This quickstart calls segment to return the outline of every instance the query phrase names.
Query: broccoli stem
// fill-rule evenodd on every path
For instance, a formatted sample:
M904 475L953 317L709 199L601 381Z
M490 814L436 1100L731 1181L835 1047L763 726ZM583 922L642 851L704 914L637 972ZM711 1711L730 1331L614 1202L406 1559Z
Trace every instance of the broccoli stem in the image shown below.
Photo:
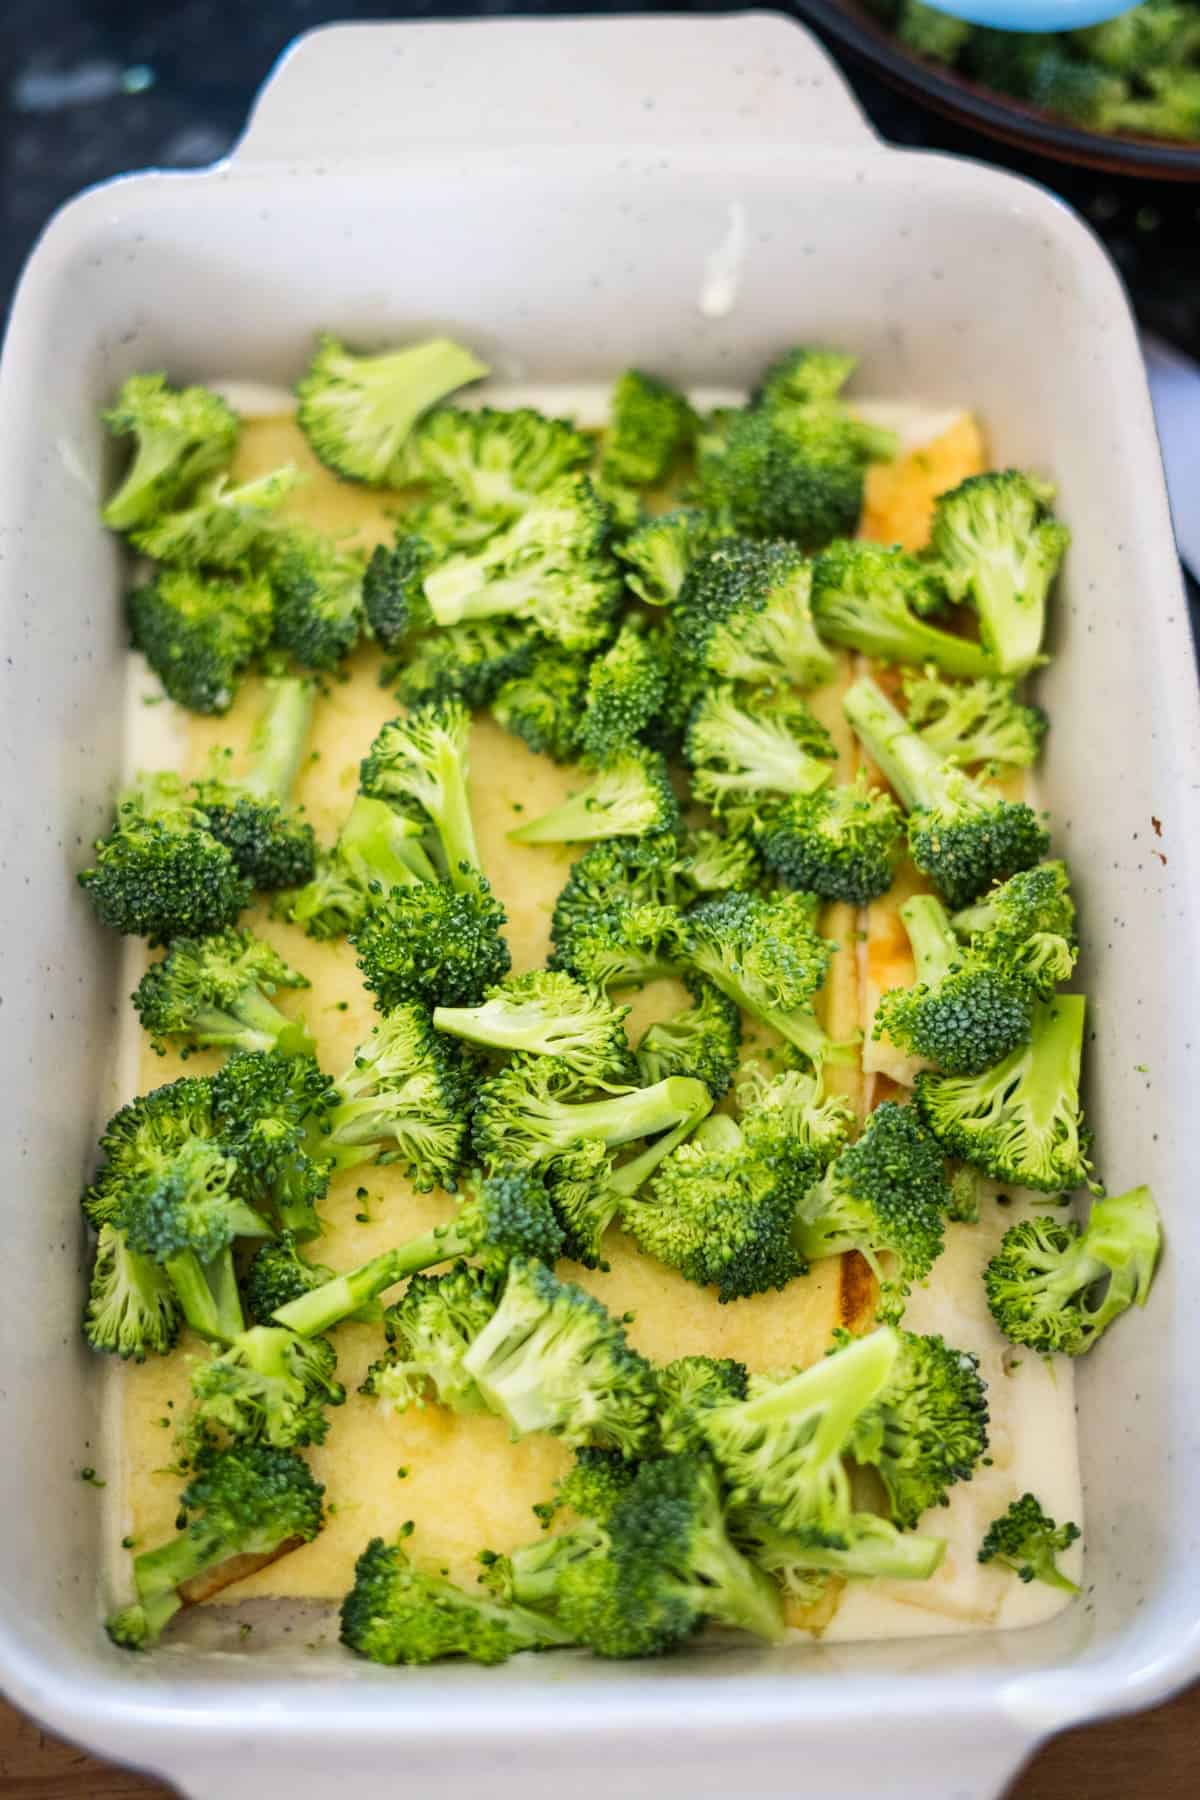
M607 1185L609 1190L618 1201L630 1200L665 1158L696 1129L703 1130L707 1125L733 1124L732 1120L711 1120L706 1117L713 1103L711 1093L703 1083L695 1082L695 1086L700 1090L691 1109L672 1130L660 1136L637 1155L631 1158L613 1173Z
M961 961L962 951L945 908L934 896L917 895L901 906L900 914L908 935L914 957L917 983L936 987L949 975L956 964Z
M313 710L313 684L299 677L284 677L269 681L267 703L256 725L251 747L254 761L249 772L232 784L249 796L261 800L287 801L298 772Z
M214 1006L197 1009L193 1019L192 1033L198 1045L235 1046L244 1051L277 1051L283 1055L311 1054L316 1046L302 1023L290 1020L257 988L248 987L237 997L236 1012Z
M1084 995L1060 995L1050 1001L1039 1003L1034 1012L1031 1042L1028 1047L1029 1071L1020 1088L1021 1100L1030 1120L1030 1135L1036 1141L1045 1139L1051 1133L1062 1106L1064 1094L1078 1095L1086 1004ZM997 1067L1003 1071L1005 1062Z
M914 732L872 679L864 676L854 683L845 696L843 706L845 714L866 749L883 773L907 810L934 805L941 789L946 769L942 758Z
M437 1263L473 1253L479 1247L474 1233L449 1223L380 1254L352 1270L342 1274L286 1304L272 1315L276 1322L307 1338L327 1331L398 1282Z
M178 1298L185 1320L192 1329L206 1337L227 1342L245 1329L230 1245L211 1262L204 1265L193 1251L185 1250L165 1260L164 1267ZM246 1208L247 1217L255 1222L252 1230L239 1231L239 1235L267 1236L263 1222Z
M449 742L440 742L434 767L444 800L435 824L446 859L448 879L458 890L467 888L477 881L481 863L473 823L463 763Z

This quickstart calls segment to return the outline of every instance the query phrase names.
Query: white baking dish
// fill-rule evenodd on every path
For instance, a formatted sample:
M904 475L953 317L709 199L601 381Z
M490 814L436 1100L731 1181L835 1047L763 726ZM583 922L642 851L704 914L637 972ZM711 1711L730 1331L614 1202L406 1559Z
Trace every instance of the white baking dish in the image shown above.
M576 1795L989 1795L1041 1735L1099 1712L1148 1704L1200 1669L1200 1475L1187 1301L1200 1269L1192 1034L1197 1013L1197 776L1200 742L1192 655L1149 406L1130 319L1115 274L1083 226L1039 189L964 161L883 149L814 41L781 18L743 16L332 29L303 39L273 77L232 160L203 175L141 175L84 195L52 222L20 286L0 375L0 556L3 782L4 1329L0 1671L9 1694L59 1732L227 1800L371 1790L528 1797L567 1776ZM781 345L812 338L858 349L871 394L978 408L998 457L1053 469L1075 537L1043 693L1054 717L1044 789L1082 890L1096 1026L1088 1093L1110 1182L1152 1181L1166 1216L1170 1248L1148 1313L1126 1321L1079 1372L1088 1529L1086 1598L1048 1625L1022 1632L773 1652L712 1645L656 1666L609 1666L566 1657L394 1673L289 1649L237 1659L182 1646L140 1661L109 1648L98 1627L101 1506L76 1475L96 1446L97 1375L76 1333L84 1243L76 1199L108 1097L119 960L72 883L86 844L106 821L121 750L124 635L118 554L95 518L105 456L97 411L129 370L164 365L177 377L290 378L322 323L366 343L445 326L517 379L589 379L638 361L687 383L743 382Z

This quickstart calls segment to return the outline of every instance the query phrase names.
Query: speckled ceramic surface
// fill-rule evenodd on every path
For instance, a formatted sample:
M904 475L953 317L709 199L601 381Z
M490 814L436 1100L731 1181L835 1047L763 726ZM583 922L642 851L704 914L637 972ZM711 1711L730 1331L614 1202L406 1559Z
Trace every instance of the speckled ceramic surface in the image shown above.
M339 29L304 40L274 78L233 161L205 175L143 176L87 194L54 221L24 279L0 372L0 736L6 933L0 951L5 1242L0 1678L16 1702L105 1753L160 1770L192 1794L238 1800L326 1795L352 1785L515 1798L568 1781L577 1796L993 1794L1037 1736L1098 1711L1147 1703L1200 1668L1200 1465L1187 1299L1198 1268L1192 1026L1196 1016L1198 701L1144 377L1118 281L1082 225L1039 190L961 160L887 151L872 137L832 67L807 34L777 18L745 17ZM871 393L977 408L999 457L1052 469L1075 537L1043 696L1054 717L1043 790L1080 879L1098 1036L1088 1092L1113 1182L1152 1181L1170 1240L1152 1306L1081 1370L1081 1433L1090 1525L1085 1600L1049 1626L1023 1633L769 1653L718 1646L638 1669L572 1661L391 1673L305 1657L299 1632L272 1657L218 1658L184 1646L140 1663L106 1647L96 1625L97 1496L76 1478L96 1431L94 1377L71 1325L82 1289L78 1189L107 1099L118 971L71 880L87 842L106 818L119 754L123 634L117 553L95 520L105 458L96 411L130 369L287 379L322 323L369 342L438 326L465 336L507 376L583 380L641 360L685 382L741 382L782 345L807 336L858 349Z

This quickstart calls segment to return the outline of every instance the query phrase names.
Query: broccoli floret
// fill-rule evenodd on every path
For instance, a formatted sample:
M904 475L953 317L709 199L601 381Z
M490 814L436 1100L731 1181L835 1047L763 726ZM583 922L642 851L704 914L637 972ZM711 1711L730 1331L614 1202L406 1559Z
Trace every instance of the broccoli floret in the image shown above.
M998 1326L1011 1340L1043 1353L1086 1354L1116 1317L1133 1304L1146 1305L1161 1243L1160 1219L1149 1189L1144 1186L1094 1202L1085 1229L1073 1220L1046 1217L1024 1220L1009 1228L983 1276L989 1307Z
M365 562L363 554L307 526L294 526L281 536L271 561L270 581L274 607L273 643L290 654L302 667L327 673L337 669L357 643L363 628L363 597Z
M437 1030L496 1051L554 1057L580 1078L601 1086L630 1074L630 1058L623 1022L630 1008L613 1006L604 995L591 990L566 973L538 970L514 977L491 990L481 1005L473 1008L436 1008L432 1020Z
M132 997L134 1007L155 1048L161 1052L172 1039L186 1050L201 1047L278 1050L285 1054L308 1054L316 1047L303 1022L286 1017L271 1001L279 988L303 989L310 985L307 978L289 966L273 947L244 930L230 928L201 939L174 938L164 958L148 967Z
M115 824L108 836L95 842L95 865L78 873L79 885L86 890L102 923L119 932L147 937L152 947L178 936L198 937L231 925L250 898L250 884L239 871L229 848L211 834L184 796L182 782L173 775L142 776L118 798Z
M648 1085L676 1075L695 1077L704 1083L715 1101L720 1099L729 1087L738 1064L742 1033L741 1015L737 1005L709 980L693 976L686 978L693 1003L686 1011L649 1025L635 1051L642 1082Z
M1041 661L1047 596L1070 539L1067 528L1045 514L1054 489L1025 473L1013 469L972 476L937 500L931 530L931 550L941 579L952 598L968 602L978 614L981 642L1001 673L1018 677Z
M888 793L871 785L864 770L850 783L829 783L813 793L788 796L760 806L752 826L755 844L767 866L792 888L813 892L825 899L863 906L888 891L895 875L905 839L903 817Z
M344 936L358 929L371 909L395 889L436 882L437 872L422 846L423 828L419 822L402 816L385 802L359 794L356 798L332 851L320 857L314 878L292 897L288 917L304 926L309 935L320 940Z
M329 1429L326 1408L344 1403L346 1389L335 1379L336 1353L323 1337L308 1341L280 1327L254 1326L208 1360L194 1364L191 1376L192 1408L184 1429L184 1443L191 1446L229 1439L247 1443L265 1443L280 1448L323 1443Z
M815 563L812 580L812 613L823 638L890 663L931 664L952 675L979 677L994 673L993 662L980 644L930 625L920 614L933 609L942 593L930 566L902 550L864 541L845 541L831 544Z
M429 701L444 702L458 700L471 710L492 703L503 690L529 671L543 648L543 639L529 626L482 620L430 631L419 640L398 671L397 696L405 705L415 707ZM571 660L559 655L564 664Z
M507 917L482 875L459 889L447 880L394 890L371 911L352 936L365 985L374 993L376 1008L387 1013L414 1000L426 1006L477 1004L489 988L505 977L511 965L511 955L501 933Z
M880 1283L879 1316L891 1320L901 1316L912 1283L924 1281L944 1246L943 1220L949 1195L939 1147L922 1127L915 1108L886 1100L873 1111L862 1136L830 1165L821 1181L799 1201L791 1239L797 1254L809 1262L855 1249L865 1259ZM894 1258L894 1272L886 1275L880 1260L884 1254Z
M798 346L787 350L769 364L751 396L754 404L770 411L785 412L789 410L836 400L857 365L857 357L843 352ZM891 441L884 433L881 449ZM872 429L863 425L864 432Z
M813 569L794 545L728 539L695 562L689 570L673 610L675 625L673 642L681 704L691 704L714 677L757 685L788 682L805 689L832 679L835 660L817 635L809 605Z
M509 523L558 480L586 467L592 456L592 443L568 421L550 418L528 407L505 411L488 408L466 411L440 406L425 418L411 440L406 461L409 478L429 483L435 492L450 497L473 517L499 524Z
M424 597L424 576L435 559L435 550L423 536L402 526L397 531L393 545L376 545L367 563L361 582L361 604L367 627L386 652L395 653L415 625L424 622L428 612Z
M1035 1496L1027 1492L1011 1504L1005 1513L991 1523L978 1551L978 1561L983 1564L996 1562L1012 1571L1023 1583L1038 1580L1073 1594L1080 1592L1078 1585L1062 1574L1056 1563L1056 1556L1080 1537L1079 1527L1071 1521L1059 1526L1048 1516Z
M1091 1175L1079 1098L1079 1083L1086 1001L1083 996L1063 996L1034 1005L1030 1039L1000 1062L976 1076L960 1076L923 1071L916 1079L916 1098L922 1117L947 1154L961 1158L998 1180L1047 1193L1087 1184Z
M633 616L625 621L612 645L594 658L589 667L585 708L578 726L580 751L594 764L606 765L636 744L662 711L668 690L668 660L663 631L657 628L645 629L640 618Z
M733 1358L716 1358L704 1355L678 1357L659 1372L659 1428L662 1447L668 1454L705 1452L707 1448L702 1429L703 1415L714 1406L747 1398L749 1375L746 1366Z
M632 368L619 377L614 388L610 410L610 422L600 460L602 478L636 488L652 487L664 479L678 455L690 444L695 428L694 414L685 396L662 380Z
M558 806L507 833L513 842L529 844L588 842L615 837L635 837L675 830L680 814L664 758L657 752L635 745L611 758L583 789Z
M410 434L420 416L457 389L488 375L489 369L464 347L440 337L377 355L355 355L330 334L323 334L306 374L297 387L299 424L317 457L344 478L377 486L402 485L409 477L405 452Z
M164 1355L173 1348L179 1333L181 1314L176 1294L167 1274L155 1261L132 1252L119 1229L104 1223L99 1230L83 1327L86 1340L95 1349L140 1362L150 1353Z
M532 1432L547 1432L571 1446L588 1445L615 1449L632 1458L651 1446L655 1427L656 1385L652 1367L627 1345L624 1328L600 1303L575 1285L559 1281L543 1264L517 1256L510 1263L505 1287L492 1318L472 1342L463 1359L463 1368L475 1381L490 1408L506 1420L515 1440Z
M873 681L863 677L852 686L843 702L845 713L868 753L879 766L909 813L909 846L916 866L929 876L951 907L962 908L977 898L994 882L1036 864L1048 846L1048 833L1029 805L1004 800L996 791L944 760L910 727Z
M383 726L361 765L361 791L431 823L437 835L448 879L456 887L471 887L478 882L480 862L471 814L468 781L471 716L461 701L430 702Z
M148 582L131 590L127 606L132 646L143 653L171 699L192 711L220 715L230 707L243 669L266 647L272 634L274 612L271 590L265 577L246 575L206 575L190 569L164 567Z
M243 1291L248 1313L257 1325L270 1325L275 1312L293 1300L334 1278L335 1272L327 1266L307 1261L299 1253L295 1235L284 1230L278 1238L262 1244L251 1259L243 1281ZM378 1302L370 1301L351 1316L363 1323L379 1323L384 1311Z
M224 474L204 484L182 508L154 516L129 535L139 553L158 561L194 570L208 566L232 571L268 552L280 525L273 515L302 478L294 465L288 464L257 478L233 486Z
M716 830L698 829L686 833L679 849L679 869L681 877L696 895L719 894L734 889L751 889L759 885L763 872L752 844L745 837L725 835Z
M550 931L555 945L550 966L564 968L589 985L607 989L642 985L659 977L683 971L685 920L679 905L692 895L680 877L678 841L672 833L639 839L616 839L594 845L575 862L556 903Z
M1055 860L1021 872L994 888L974 905L954 915L952 923L957 933L967 940L972 953L1024 985L1040 998L1049 999L1057 982L1069 979L1077 959L1076 915L1065 864Z
M941 903L931 896L916 895L899 909L915 956L915 985L886 991L877 1006L872 1037L887 1037L900 1048L928 1060L950 1075L977 1075L1029 1040L1033 999L1027 987L963 947Z
M776 1181L783 1184L796 1202L842 1151L855 1121L853 1109L845 1096L821 1094L819 1078L794 1070L767 1076L759 1065L750 1065L735 1090L742 1128L749 1148L769 1166Z
M1037 759L1049 721L1039 708L1019 703L1011 681L982 679L960 684L940 678L932 669L919 674L905 675L903 685L908 722L929 746L946 760L961 765L985 764L1006 767L1030 767Z
M491 711L498 725L524 741L530 749L560 763L573 760L580 752L580 730L587 698L589 663L583 654L566 652L557 644L547 644L535 651L527 666L503 681L492 698Z
M433 1029L428 1011L417 1003L400 1004L372 1030L332 1089L334 1103L324 1123L327 1144L337 1167L349 1167L375 1158L400 1165L419 1191L453 1186L464 1152L472 1092L470 1069L458 1047Z
M426 1664L457 1655L487 1665L498 1664L520 1650L540 1649L572 1642L569 1634L550 1617L463 1591L443 1576L425 1573L412 1566L402 1544L412 1525L404 1527L400 1543L389 1545L377 1537L371 1540L356 1562L355 1583L341 1604L341 1641L357 1654L385 1666Z
M289 802L311 721L314 693L309 681L291 677L266 682L266 703L252 736L250 769L238 777L229 772L230 751L214 752L208 775L193 785L196 807L209 832L228 847L240 872L259 890L270 891L296 886L313 878L317 846L311 826Z
M830 781L835 750L827 731L820 725L804 702L787 690L764 694L723 683L711 686L692 710L685 741L685 754L691 766L694 798L718 815L733 808L736 820L756 814L759 795L809 795Z
M254 1205L273 1208L284 1228L305 1239L318 1235L322 1229L315 1205L327 1192L331 1162L320 1133L338 1093L311 1055L285 1055L268 1051L238 1051L230 1057L212 1081L213 1113L223 1138L237 1158L241 1178Z
M646 521L617 545L617 555L625 566L625 580L630 589L646 604L667 607L676 601L690 567L731 532L711 514L698 508L681 508Z
M259 1444L239 1444L205 1455L181 1496L181 1510L192 1515L175 1540L134 1557L135 1603L109 1618L106 1630L116 1644L133 1649L150 1648L182 1606L189 1603L188 1585L203 1576L209 1593L315 1538L323 1525L323 1490L296 1452Z
M636 1474L638 1465L628 1460L617 1451L584 1446L576 1449L571 1469L555 1483L554 1498L537 1504L532 1509L546 1530L565 1507L583 1520L605 1525L620 1500L627 1494Z
M483 1569L478 1580L494 1597L507 1604L515 1603L554 1614L557 1609L558 1591L562 1577L570 1564L606 1551L608 1544L607 1534L599 1522L587 1520L573 1528L551 1536L543 1536L506 1554L484 1549L477 1558Z
M569 650L589 651L605 640L620 593L620 574L611 550L612 515L585 475L564 477L534 499L514 523L492 537L473 555L453 555L429 572L424 591L436 624L447 626L474 619L499 617L528 622Z
M986 1385L979 1375L976 1355L948 1347L941 1337L900 1332L900 1352L881 1395L857 1418L849 1446L856 1462L873 1466L881 1476L893 1521L903 1529L914 1529L922 1515L933 1506L947 1504L948 1489L958 1480L969 1480L988 1445Z
M823 1597L830 1578L928 1580L937 1569L945 1556L946 1540L901 1531L889 1521L868 1512L850 1514L836 1544L824 1541L822 1534L805 1529L785 1531L762 1514L743 1510L736 1515L736 1541L749 1558L777 1581L787 1596L804 1605L812 1605Z
M793 892L763 898L735 891L696 904L686 918L686 958L692 968L714 982L733 1002L762 1023L771 1026L816 1066L836 1051L812 1009L811 1000L824 981L835 946L816 935L810 898Z
M115 435L135 438L134 457L121 483L102 511L103 522L113 530L128 531L156 517L205 477L214 474L230 462L236 445L240 422L220 396L198 385L180 390L169 388L163 373L133 375L124 382L113 407L102 414L103 421Z
M487 1412L487 1403L470 1375L462 1367L466 1351L494 1314L500 1285L493 1271L459 1262L442 1276L414 1275L400 1300L385 1312L386 1354L370 1366L360 1392L376 1397L383 1411L401 1413L411 1406L422 1407L431 1399L455 1412Z

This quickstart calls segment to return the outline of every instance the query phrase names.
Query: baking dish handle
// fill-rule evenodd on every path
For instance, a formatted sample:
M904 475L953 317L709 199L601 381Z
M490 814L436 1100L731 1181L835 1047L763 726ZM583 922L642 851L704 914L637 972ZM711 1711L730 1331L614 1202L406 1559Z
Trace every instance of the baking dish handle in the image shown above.
M286 162L310 168L405 154L599 145L678 152L694 146L870 148L878 142L838 69L806 29L776 14L749 15L497 20L418 24L347 24L318 29L295 40L268 77L233 156L234 164Z

